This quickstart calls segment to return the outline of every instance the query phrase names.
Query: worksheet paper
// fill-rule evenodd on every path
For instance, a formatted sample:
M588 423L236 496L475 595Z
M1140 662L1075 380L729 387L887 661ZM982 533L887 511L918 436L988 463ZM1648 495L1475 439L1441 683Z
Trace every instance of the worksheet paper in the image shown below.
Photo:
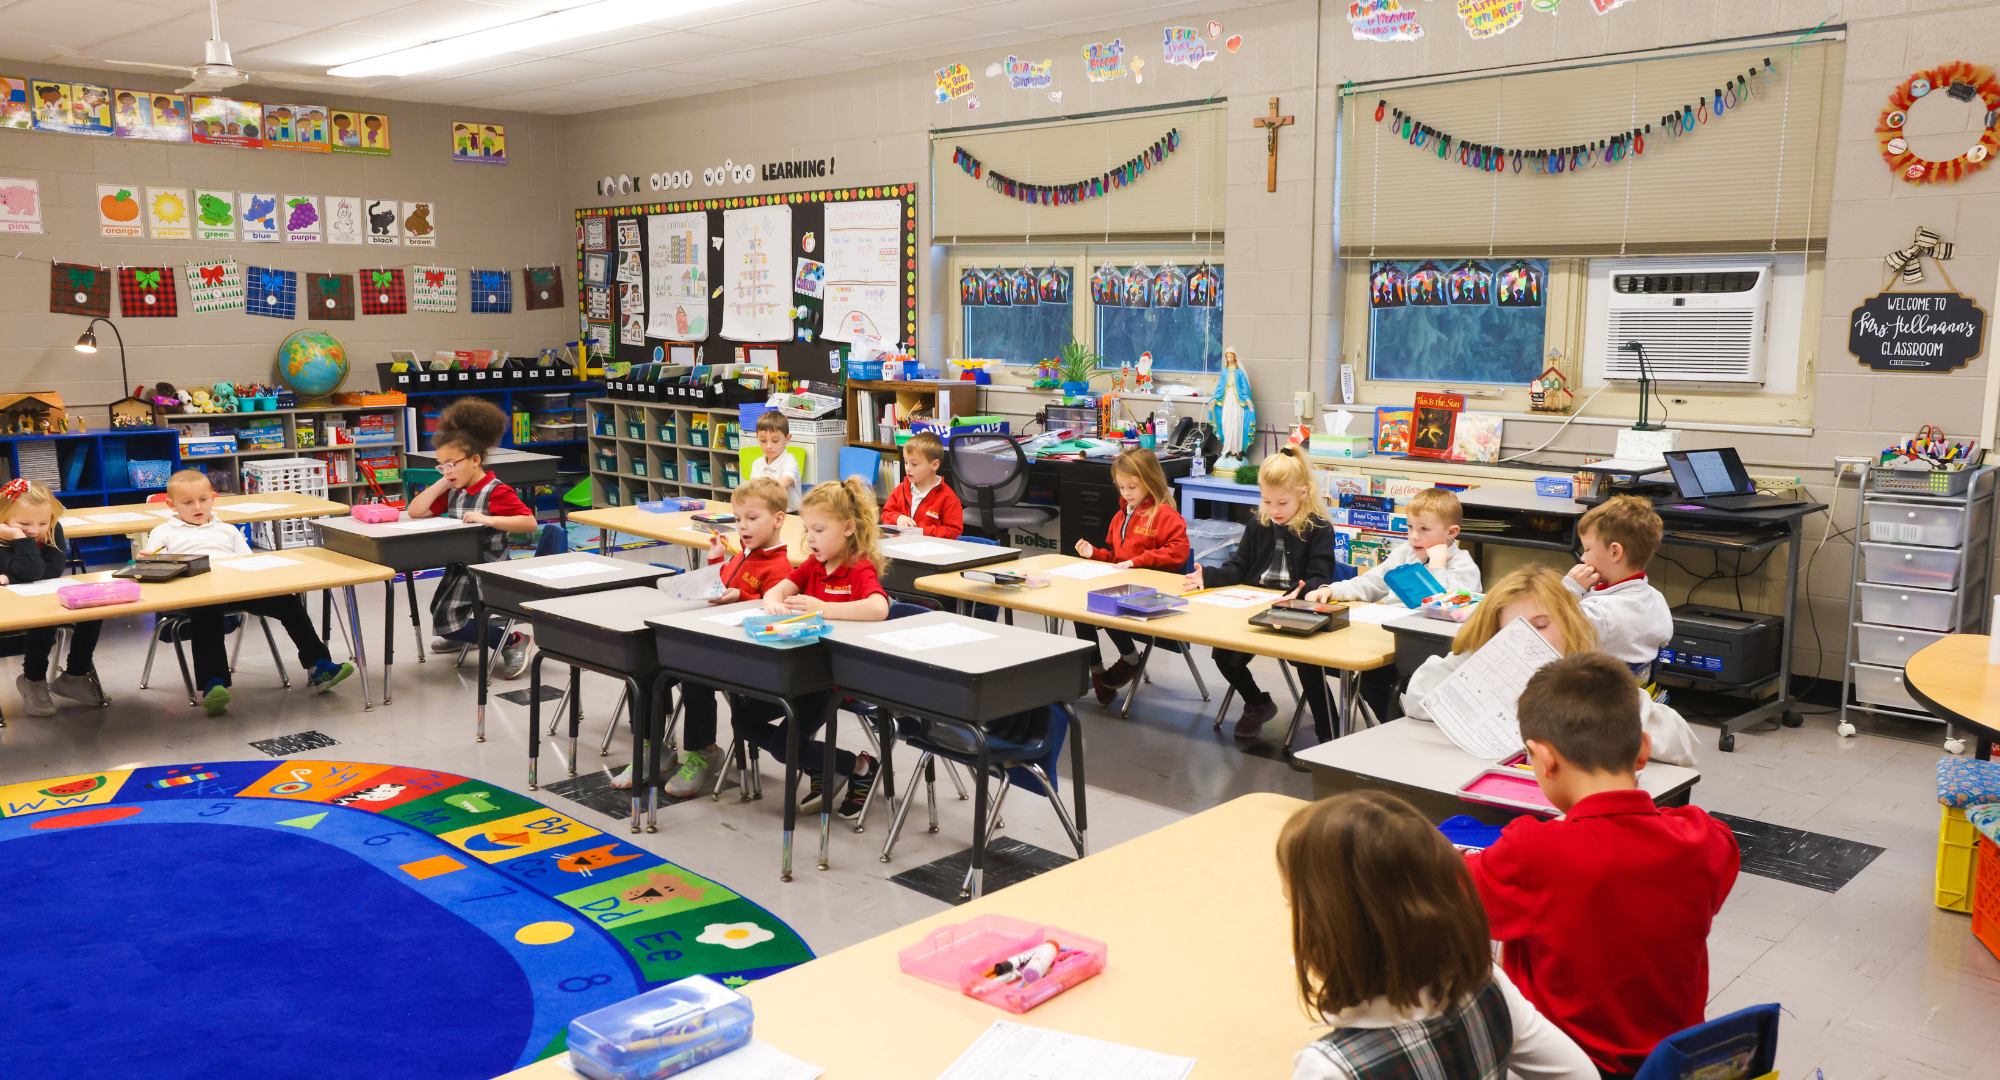
M170 508L165 509L155 509L146 511L147 515L164 518L171 518L176 516L177 512Z
M1270 603L1277 598L1275 594L1258 590L1245 588L1230 588L1189 596L1189 602L1234 609L1242 609Z
M570 563L524 569L520 571L523 575L551 581L601 574L616 571L619 567L587 562Z
M724 592L721 576L722 563L708 565L679 575L659 579L658 588L668 599L680 601L705 601Z
M300 561L274 555L263 555L218 562L215 565L246 571L259 571L294 565L300 565Z
M1521 692L1535 671L1561 657L1525 619L1516 619L1470 656L1422 702L1424 709L1454 744L1474 757L1495 762L1520 750L1524 744L1518 727L1517 705Z
M72 579L64 578L56 578L31 582L6 585L5 589L18 595L27 596L44 595L53 593L61 586L72 583Z
M938 1080L1185 1080L1197 1061L1193 1058L1172 1056L1080 1036L997 1020Z
M920 652L932 649L996 639L995 635L955 623L944 623L919 628L869 635L870 639L909 652Z
M752 1037L744 1046L675 1075L682 1080L813 1080L824 1072L822 1068L798 1060ZM573 1073L582 1076L566 1053L560 1060Z
M1348 605L1349 624L1379 625L1416 613L1413 609L1393 604L1367 603L1357 603Z
M443 516L419 519L404 519L384 524L386 528L410 531L423 531L444 528L463 524L459 519Z
M222 512L245 513L243 514L272 512L290 509L289 504L277 503L248 502L223 505L216 505L215 510Z
M952 554L960 550L949 545L935 542L917 542L882 547L883 551L893 556L906 556L913 557Z
M1110 575L1124 572L1111 563L1085 561L1070 564L1054 569L1046 571L1047 575L1064 577L1087 581Z
M740 610L727 612L705 617L704 621L715 623L726 626L738 627L749 616L761 613L761 608L748 608Z

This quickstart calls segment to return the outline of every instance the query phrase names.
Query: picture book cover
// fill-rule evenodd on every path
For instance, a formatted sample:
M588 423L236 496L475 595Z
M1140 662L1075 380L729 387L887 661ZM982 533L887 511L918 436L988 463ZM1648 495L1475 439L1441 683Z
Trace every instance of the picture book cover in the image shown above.
M505 126L470 122L452 122L453 162L502 165L507 164Z
M262 149L264 145L262 131L263 115L261 103L220 97L194 96L189 99L189 108L192 120L192 141L196 143Z
M1458 415L1450 460L1473 462L1496 462L1500 456L1503 420L1497 413L1463 412Z
M332 112L330 139L332 152L390 157L390 131L389 118L384 114L365 113L342 110Z
M158 141L188 142L191 138L186 97L182 95L121 88L113 91L113 110L114 132L115 137Z
M36 79L31 82L34 127L38 130L75 134L110 136L113 132L110 88L91 84L59 82Z
M1461 394L1420 392L1415 395L1409 450L1410 456L1438 460L1448 460L1454 444L1457 417L1463 410L1464 398Z
M30 130L34 125L34 113L29 100L29 85L26 79L0 76L0 129Z
M1375 433L1375 452L1379 454L1408 454L1410 445L1410 432L1414 409L1406 407L1377 407L1375 411L1376 416Z

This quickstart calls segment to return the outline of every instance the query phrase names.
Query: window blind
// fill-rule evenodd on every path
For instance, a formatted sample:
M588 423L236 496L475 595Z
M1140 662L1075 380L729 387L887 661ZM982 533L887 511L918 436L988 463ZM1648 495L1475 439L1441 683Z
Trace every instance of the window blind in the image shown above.
M1076 118L1042 124L933 132L932 140L932 230L936 243L1100 242L1207 239L1222 232L1225 197L1226 105L1220 101L1113 116ZM1026 183L1055 186L1094 178L1130 160L1171 131L1179 130L1179 149L1129 185L1093 199L1062 206L1032 205L990 190L984 176L976 180L954 163L954 151L961 146L989 170Z
M1788 250L1824 244L1830 207L1845 43L1830 40L1792 48L1780 45L1373 91L1360 87L1342 104L1343 150L1340 242L1343 256L1394 258L1460 252L1524 255L1654 254L1769 251L1773 240ZM1651 123L1643 155L1559 175L1522 171L1482 172L1408 143L1390 130L1395 109L1468 143L1526 149L1567 147ZM1665 136L1661 115L1712 96L1725 80L1761 67L1768 56L1780 74L1763 92L1675 139ZM1379 100L1389 104L1382 123L1373 118Z

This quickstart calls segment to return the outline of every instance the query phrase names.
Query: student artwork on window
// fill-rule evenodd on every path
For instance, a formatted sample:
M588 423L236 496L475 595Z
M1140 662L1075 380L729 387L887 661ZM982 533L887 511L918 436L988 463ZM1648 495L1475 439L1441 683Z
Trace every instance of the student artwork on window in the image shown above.
M1370 267L1370 379L1401 380L1451 384L1464 382L1525 386L1544 369L1546 260L1520 259L1493 273L1485 264L1467 260L1446 272L1435 262L1377 262Z
M1091 280L1091 291L1093 303L1099 306L1121 306L1123 302L1124 278L1122 271L1110 264L1102 264L1094 271Z
M987 306L1010 306L1012 302L1004 271L998 267L981 273L981 287L982 303Z
M1051 266L1041 272L1038 278L1038 292L1040 302L1044 304L1070 304L1070 271L1066 268Z
M1124 276L1123 307L1143 308L1152 306L1152 272L1142 264L1131 267Z
M1216 307L1221 303L1221 279L1219 273L1207 263L1205 262L1189 272L1187 281L1188 305L1198 307Z
M962 306L978 306L983 304L982 272L975 268L967 267L961 271L960 290L960 301Z
M1153 296L1153 307L1176 308L1184 306L1186 298L1187 282L1183 272L1169 259L1153 276L1152 288Z
M1030 365L1055 355L1073 334L1073 316L1068 287L1068 272L1060 268L1004 267L986 271L968 267L961 275L962 297L969 294L974 300L961 308L962 342L966 356L1000 360L1010 364Z
M1005 272L1008 285L1009 296L1012 304L1017 306L1038 304L1039 292L1036 274L1030 269L1024 267L1010 272Z
M1095 310L1096 336L1095 346L1110 362L1139 361L1143 354L1151 353L1154 371L1214 372L1220 369L1222 354L1221 268L1207 267L1216 278L1214 291L1218 301L1213 306L1163 305L1157 286L1161 271L1142 266L1109 267L1119 284L1119 304L1098 304ZM1173 278L1185 289L1185 280L1177 269Z

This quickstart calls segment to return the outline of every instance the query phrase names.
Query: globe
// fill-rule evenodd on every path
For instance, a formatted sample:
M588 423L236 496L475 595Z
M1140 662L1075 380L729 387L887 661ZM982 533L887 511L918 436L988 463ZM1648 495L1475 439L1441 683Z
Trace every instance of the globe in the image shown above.
M281 383L302 398L326 398L341 388L349 373L349 361L343 345L329 333L316 329L306 329L291 333L279 347L277 358L277 376Z

